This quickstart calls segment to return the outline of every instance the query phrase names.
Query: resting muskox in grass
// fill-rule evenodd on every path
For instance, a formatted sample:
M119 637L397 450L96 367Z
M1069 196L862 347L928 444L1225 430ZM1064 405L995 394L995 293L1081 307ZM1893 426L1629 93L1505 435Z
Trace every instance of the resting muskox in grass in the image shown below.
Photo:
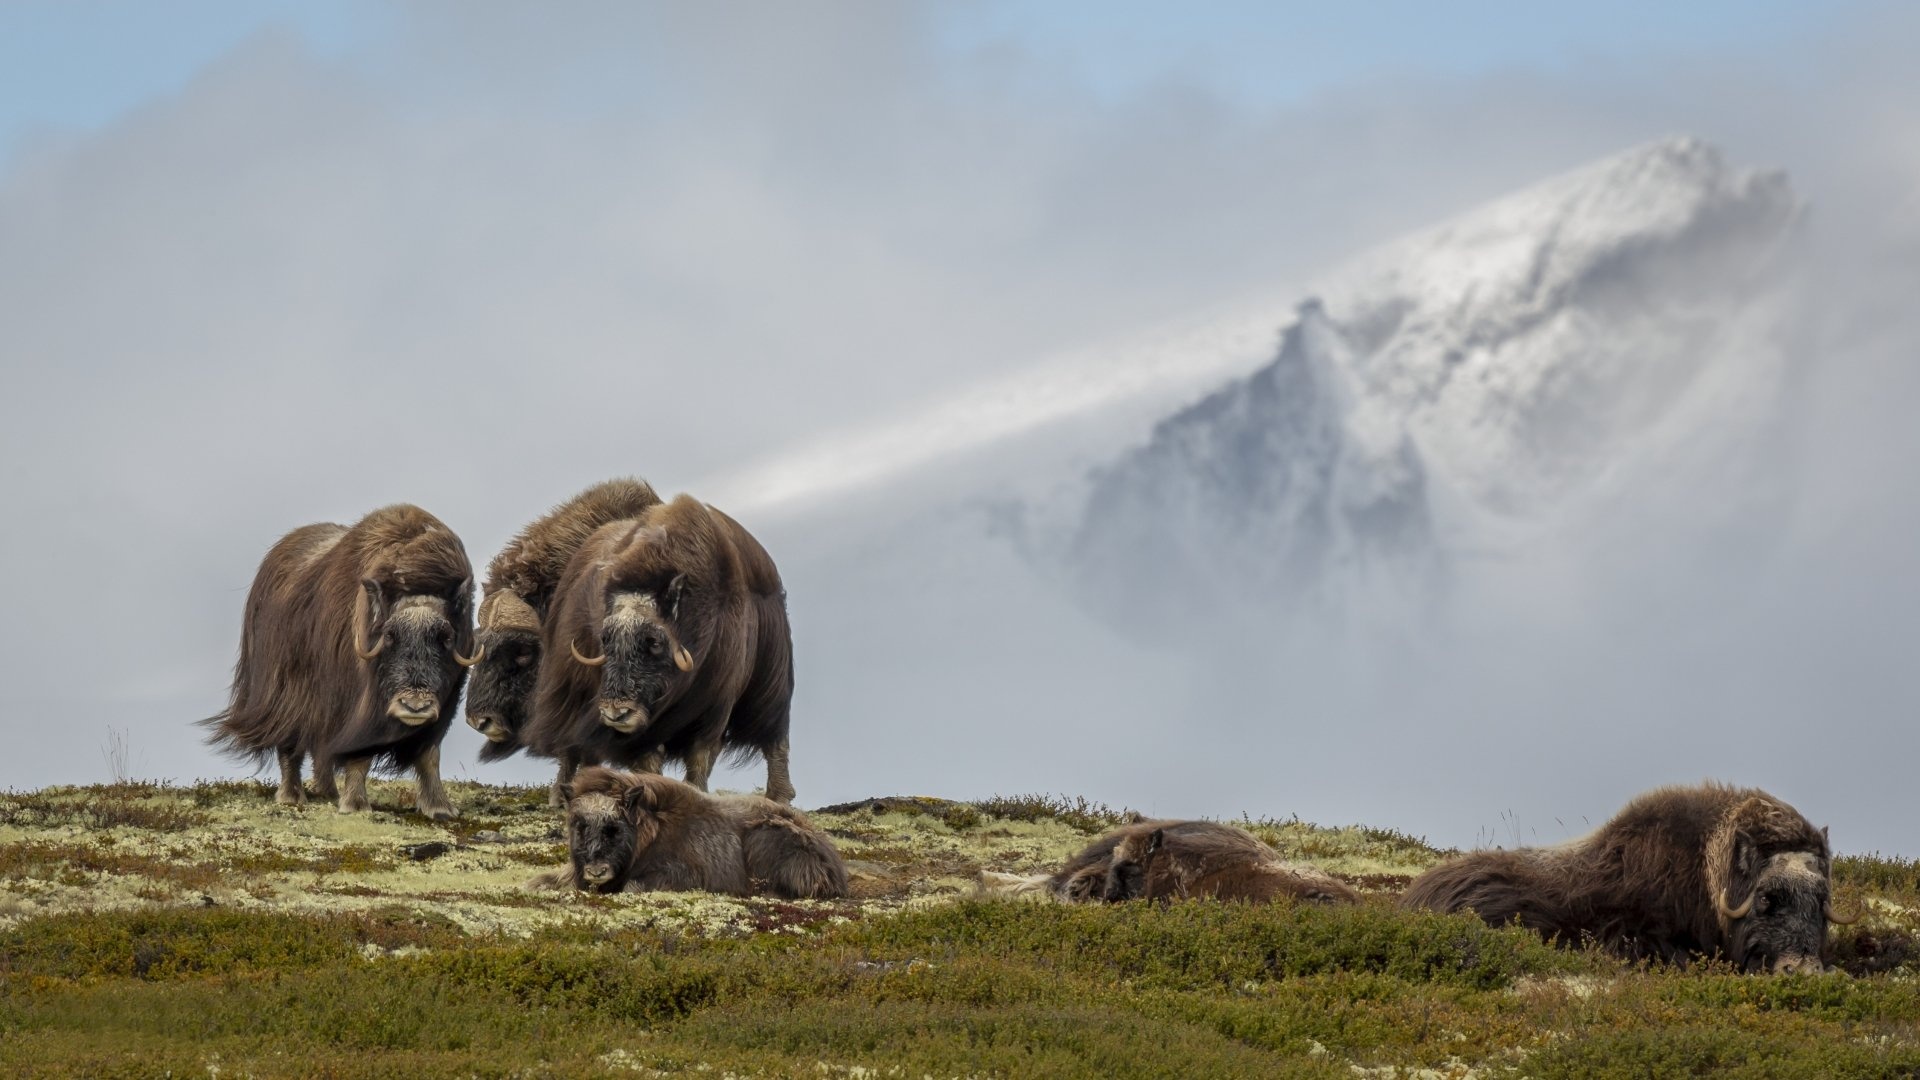
M372 765L416 769L419 810L440 821L455 816L439 776L439 747L462 687L472 645L472 571L458 537L428 512L404 503L374 511L352 527L317 523L294 530L269 549L249 592L229 708L201 723L214 729L208 741L256 761L276 754L282 775L276 801L296 805L306 800L300 777L303 757L312 756L317 792L347 812L367 809L366 778ZM335 766L345 769L345 790L335 789Z
M1062 869L1047 878L1011 883L1013 892L1040 890L1064 902L1118 902L1134 899L1164 900L1207 897L1225 900L1267 902L1282 898L1321 903L1356 903L1359 897L1345 884L1318 869L1286 862L1268 845L1241 828L1207 821L1144 821L1112 829L1069 859Z
M466 722L488 739L478 755L483 762L499 761L518 751L534 691L541 651L541 625L568 561L596 529L612 521L636 517L662 501L648 484L635 479L619 479L592 486L525 527L491 562L477 615L476 639L478 650L467 691ZM557 788L553 805L560 805Z
M715 760L723 751L764 756L767 766L766 797L790 803L788 730L794 676L784 588L771 557L744 528L716 509L685 495L597 529L568 562L544 625L534 713L522 739L531 752L560 759L560 783L579 765L608 762L658 773L668 760L683 763L687 782L704 791Z
M1111 850L1101 896L1110 903L1133 899L1211 898L1263 902L1282 898L1321 903L1353 903L1359 899L1351 889L1324 871L1283 861L1271 847L1240 828L1208 822L1170 822L1128 826Z
M580 769L567 791L567 836L572 869L541 876L535 885L560 888L570 880L574 888L598 892L702 890L737 895L768 894L790 899L829 899L846 895L848 873L830 838L795 808L758 796L711 796L688 784L659 775L623 773L600 767Z
M1828 921L1841 922L1831 908L1830 857L1826 829L1816 829L1797 810L1763 791L1708 784L1655 790L1639 797L1588 837L1553 847L1470 853L1436 867L1413 881L1400 904L1446 912L1472 911L1493 926L1516 922L1568 946L1590 940L1628 959L1656 959L1681 964L1696 956L1724 959L1749 972L1819 972L1824 969Z

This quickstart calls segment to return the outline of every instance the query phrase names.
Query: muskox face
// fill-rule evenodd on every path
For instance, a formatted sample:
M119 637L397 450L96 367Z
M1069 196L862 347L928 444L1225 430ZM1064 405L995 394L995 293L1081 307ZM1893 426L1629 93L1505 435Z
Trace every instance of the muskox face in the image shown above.
M1728 922L1728 955L1744 972L1819 973L1824 970L1828 924L1831 917L1828 861L1821 854L1807 851L1780 852L1764 859L1743 852L1753 886L1745 901L1735 904L1723 896L1719 901Z
M436 723L459 690L459 668L466 660L457 649L472 632L461 603L437 595L403 594L388 603L379 584L371 580L364 581L355 616L354 650L372 669L374 693L385 715L411 727Z
M513 745L524 725L536 681L541 645L537 631L515 628L499 630L480 629L475 637L481 654L470 673L466 702L466 721L492 743Z
M1115 846L1105 877L1103 897L1108 903L1140 898L1147 895L1147 880L1152 861L1160 852L1164 843L1164 829L1155 829L1150 834L1129 836Z
M595 791L567 798L567 836L575 888L612 894L621 891L629 877L634 858L651 843L658 830L655 820L644 802L644 788L634 786L621 795Z
M601 668L598 712L602 723L623 735L640 731L672 697L685 674L693 669L692 656L678 638L673 623L678 607L681 579L675 578L660 600L648 592L617 590L606 596L605 613L599 624L599 656L585 657L574 644L574 656L577 661Z

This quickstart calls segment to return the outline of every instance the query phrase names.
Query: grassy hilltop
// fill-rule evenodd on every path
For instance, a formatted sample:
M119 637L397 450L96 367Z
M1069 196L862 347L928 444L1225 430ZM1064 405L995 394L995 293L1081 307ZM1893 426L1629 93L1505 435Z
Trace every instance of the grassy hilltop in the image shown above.
M850 859L855 896L835 903L740 900L695 894L599 897L524 892L523 882L565 857L544 789L449 784L464 817L443 828L412 813L410 784L374 784L374 813L342 817L327 806L277 807L266 784L223 782L180 787L132 783L0 795L0 1073L9 1076L1189 1076L1437 1077L1920 1076L1920 863L1848 857L1836 863L1838 903L1867 917L1835 934L1843 974L1769 980L1711 969L1638 968L1462 918L1394 912L1390 895L1444 853L1395 832L1241 821L1290 857L1332 870L1369 895L1358 910L1183 903L1080 907L972 896L977 872L1046 870L1122 816L1107 808L1034 797L967 803L888 797L814 813Z

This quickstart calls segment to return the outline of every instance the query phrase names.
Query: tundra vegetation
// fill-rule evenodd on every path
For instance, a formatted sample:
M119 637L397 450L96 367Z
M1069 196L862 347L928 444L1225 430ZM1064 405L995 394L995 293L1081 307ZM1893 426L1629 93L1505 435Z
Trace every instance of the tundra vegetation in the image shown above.
M1288 861L1327 870L1361 894L1360 904L1176 902L1075 905L976 895L978 874L1045 875L1128 815L1102 806L1051 798L877 799L810 812L847 858L851 895L828 902L674 894L528 893L524 882L567 858L547 789L450 783L464 817L440 824L416 812L412 783L373 781L370 813L342 815L327 805L278 806L268 783L121 784L0 794L0 1074L11 1076L978 1076L1633 1077L1677 1075L1882 1077L1920 1075L1920 863L1843 854L1833 861L1835 901L1864 916L1832 933L1834 972L1754 978L1723 964L1632 963L1593 949L1553 949L1527 930L1489 926L1473 916L1398 910L1392 899L1415 876L1451 855L1394 831L1267 820L1238 822Z

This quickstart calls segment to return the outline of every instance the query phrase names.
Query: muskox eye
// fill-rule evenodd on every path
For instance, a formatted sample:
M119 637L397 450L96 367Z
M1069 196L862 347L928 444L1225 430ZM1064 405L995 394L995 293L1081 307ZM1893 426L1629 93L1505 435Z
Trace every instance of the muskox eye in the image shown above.
M514 663L518 666L523 668L529 666L532 662L534 657L532 651L523 651L515 657Z

